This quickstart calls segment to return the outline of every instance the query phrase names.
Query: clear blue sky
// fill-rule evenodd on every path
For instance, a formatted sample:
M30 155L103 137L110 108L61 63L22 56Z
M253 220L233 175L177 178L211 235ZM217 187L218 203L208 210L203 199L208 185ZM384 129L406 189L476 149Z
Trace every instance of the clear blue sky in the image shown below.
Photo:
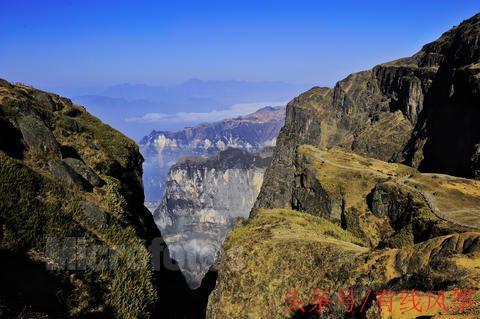
M0 77L43 87L65 87L103 86L125 82L155 84L176 83L190 78L213 79L231 79L255 81L274 80L296 83L331 85L349 73L370 67L378 63L413 54L425 43L433 40L452 26L480 11L480 1L441 0L391 1L305 1L301 0L283 1L250 0L196 1L169 0L165 1L104 1L74 0L46 1L0 1Z

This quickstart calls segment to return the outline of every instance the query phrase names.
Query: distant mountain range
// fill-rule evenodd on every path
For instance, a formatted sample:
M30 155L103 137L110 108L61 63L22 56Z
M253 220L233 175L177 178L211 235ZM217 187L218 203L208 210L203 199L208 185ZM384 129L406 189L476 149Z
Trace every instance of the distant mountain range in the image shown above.
M238 116L252 112L263 105L278 105L289 100L309 87L279 82L253 82L228 80L224 81L205 81L194 79L177 85L165 86L154 86L142 84L120 84L101 90L94 91L90 94L81 94L72 98L75 102L85 106L92 113L107 123L134 139L138 140L147 132L160 127L164 130L176 131L186 126L193 126L205 121L205 118L209 118L212 111L218 112L227 111L229 117ZM257 103L255 106L242 106L231 109L233 105ZM177 114L183 115L173 120L169 120Z
M255 152L265 147L275 145L277 136L284 123L285 113L285 106L265 107L249 115L224 120L217 122L190 127L177 132L161 131L153 131L140 141L140 150L145 159L144 166L144 187L147 202L159 202L162 198L164 186L169 168L182 157L189 156L208 156L219 151L223 151L230 147L238 148L251 152Z
M145 99L157 102L168 102L176 105L180 105L186 102L206 102L206 104L213 102L222 104L228 106L237 103L245 103L257 101L277 99L284 100L292 97L292 93L295 95L300 88L300 85L294 85L282 82L254 82L227 80L228 81L204 81L196 79L192 79L177 85L169 86L153 86L141 84L123 84L110 87L103 91L101 95L132 100ZM187 111L201 111L203 108L195 107ZM204 110L211 110L210 105L206 105L209 107Z

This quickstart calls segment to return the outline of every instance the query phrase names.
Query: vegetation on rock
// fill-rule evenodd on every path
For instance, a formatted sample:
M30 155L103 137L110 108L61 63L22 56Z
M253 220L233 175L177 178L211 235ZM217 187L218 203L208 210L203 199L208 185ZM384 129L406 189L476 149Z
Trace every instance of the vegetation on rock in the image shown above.
M0 190L2 197L0 204L0 248L6 259L2 261L20 268L28 264L39 265L39 278L46 278L58 285L61 298L53 298L44 302L61 305L54 312L46 305L29 298L27 294L22 298L13 297L16 291L24 289L29 282L16 282L17 287L2 286L0 304L8 316L15 316L26 307L31 311L54 317L81 317L97 315L122 318L147 318L152 314L157 298L156 285L153 281L150 256L145 242L159 235L152 218L143 205L143 191L141 181L141 157L135 143L90 115L82 107L74 105L67 99L22 85L12 85L2 80L0 87L0 115L3 131L8 131L8 135L0 135ZM58 255L48 251L48 240L58 240L61 246L69 237L89 247L101 247L103 251L78 256L77 264L94 265L101 268L88 267L84 270L47 271L46 263L63 269L61 249ZM41 295L43 287L35 287Z
M285 303L285 295L294 288L302 292L301 298L307 299L315 288L331 291L342 289L360 289L378 291L389 289L399 292L414 288L426 296L429 291L446 290L451 297L455 289L479 289L480 231L474 223L464 226L473 219L467 212L475 212L480 208L477 181L437 174L423 174L410 167L365 157L337 148L321 150L309 145L301 145L297 150L292 209L263 209L249 221L237 227L225 242L223 256L218 266L220 275L217 285L210 299L208 317L213 318L260 318L262 313L270 313L273 318L294 317ZM440 309L430 309L429 315L448 315ZM379 312L374 303L368 306L369 311L387 315L383 310ZM333 318L341 318L345 313L336 308ZM428 188L430 180L434 180L433 188ZM479 309L475 308L468 311L470 315ZM451 202L449 206L443 204L444 200Z

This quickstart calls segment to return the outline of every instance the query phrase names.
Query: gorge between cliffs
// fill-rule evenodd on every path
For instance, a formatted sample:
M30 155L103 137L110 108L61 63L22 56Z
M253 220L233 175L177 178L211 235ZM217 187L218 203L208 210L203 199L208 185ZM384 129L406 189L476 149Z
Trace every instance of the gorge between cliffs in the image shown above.
M186 128L177 132L153 131L136 143L90 114L86 108L56 94L45 92L27 85L0 80L0 318L58 318L191 319L336 318L400 319L419 318L480 318L480 70L480 13L445 32L440 38L423 46L418 53L347 76L332 88L314 87L291 100L286 106L265 106L250 114ZM422 307L422 316L399 310L403 304L401 295L392 295L390 311L379 303L379 291L403 292L414 291ZM329 296L329 311L318 311L318 288L326 294L346 290L358 293L349 310ZM469 291L469 307L458 303L458 291ZM449 308L425 303L432 298L443 298Z

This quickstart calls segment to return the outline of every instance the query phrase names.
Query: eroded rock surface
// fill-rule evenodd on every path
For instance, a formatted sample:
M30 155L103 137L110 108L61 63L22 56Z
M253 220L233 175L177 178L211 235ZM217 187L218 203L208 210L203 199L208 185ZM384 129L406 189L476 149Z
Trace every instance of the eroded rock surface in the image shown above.
M355 315L361 318L390 318L390 313L380 311L373 302L360 310L366 291L380 291L387 289L398 292L415 288L425 302L424 314L440 319L462 314L475 317L480 311L479 265L480 261L480 181L439 174L425 174L405 165L364 157L339 148L321 150L309 145L302 145L298 149L295 161L295 186L292 205L293 209L261 209L257 215L233 230L223 245L224 250L217 264L219 279L209 301L207 318L259 318L265 313L274 318L295 318L295 312L289 310L288 293L296 290L306 310L315 288L329 292L327 298L335 298L339 289L356 289L358 299L355 304ZM474 304L467 309L450 308L448 313L440 308L425 309L428 291L445 291L450 298L454 298L456 289L472 289ZM411 318L400 312L401 296L397 295L393 301L394 317ZM331 308L334 319L350 315L338 303Z
M285 115L285 106L281 107L265 107L252 114L209 124L203 124L177 132L159 131L154 131L140 141L140 149L145 159L144 168L145 172L144 181L147 202L156 203L161 201L169 169L174 164L182 157L189 156L208 156L231 147L238 148L251 152L256 152L265 147L275 146L277 136L284 123Z
M271 165L267 171L265 181L254 211L259 208L283 207L291 202L296 146L309 143L320 148L338 146L357 153L386 161L397 161L417 168L425 172L434 172L466 177L478 177L478 154L480 139L480 128L476 122L480 115L479 65L480 61L480 15L478 14L443 34L437 41L426 45L414 56L379 65L370 70L354 73L336 84L334 88L313 88L294 99L287 106L286 122L280 133Z
M207 158L186 158L181 160L170 169L164 197L160 206L154 213L155 221L167 243L172 257L177 261L191 288L198 288L205 274L213 264L225 237L229 232L238 218L247 218L260 189L263 178L263 174L271 158L271 150L264 150L258 153L250 153L233 147Z
M180 271L167 269L163 265L171 260L150 212L145 208L142 181L142 158L135 143L88 113L85 109L65 98L20 84L14 85L0 79L0 317L7 318L202 318L210 287L192 295ZM156 272L152 267L153 252L156 258ZM152 240L156 249L149 250ZM186 302L189 308L178 306Z

